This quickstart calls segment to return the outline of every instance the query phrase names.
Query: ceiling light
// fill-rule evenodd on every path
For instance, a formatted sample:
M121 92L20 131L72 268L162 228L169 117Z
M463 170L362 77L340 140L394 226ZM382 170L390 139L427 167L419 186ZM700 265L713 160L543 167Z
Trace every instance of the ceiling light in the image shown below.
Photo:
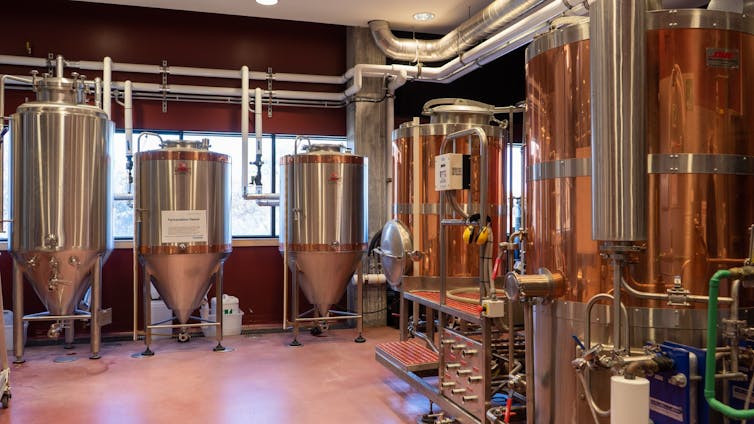
M267 6L276 5L278 2L278 0L256 0L256 3Z
M435 14L430 12L420 12L414 14L413 16L413 20L425 22L423 21L429 21L435 18Z

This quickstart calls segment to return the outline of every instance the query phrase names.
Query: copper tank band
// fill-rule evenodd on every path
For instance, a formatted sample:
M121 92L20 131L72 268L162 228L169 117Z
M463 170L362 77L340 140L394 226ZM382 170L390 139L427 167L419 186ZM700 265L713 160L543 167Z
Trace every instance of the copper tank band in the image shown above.
M230 163L230 157L227 155L214 152L204 151L172 150L155 150L151 151L140 152L136 154L137 160L172 160L195 161L205 161L225 163Z
M365 159L361 156L349 155L331 155L309 154L302 154L300 155L289 155L285 156L280 159L280 164L285 165L305 163L329 163L362 165Z
M182 248L176 245L150 246L143 246L139 247L139 253L143 255L156 254L165 254L169 255L176 254L192 254L215 253L219 253L223 252L228 253L232 251L232 246L229 244L222 244L220 245L188 245Z
M349 252L365 250L367 246L366 243L361 243L341 244L337 243L327 244L306 244L293 243L285 245L288 251L309 252Z

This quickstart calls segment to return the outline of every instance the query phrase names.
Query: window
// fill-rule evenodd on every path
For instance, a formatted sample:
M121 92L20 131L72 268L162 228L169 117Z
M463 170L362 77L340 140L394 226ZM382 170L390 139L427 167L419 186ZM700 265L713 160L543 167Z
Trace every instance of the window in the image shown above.
M200 140L206 137L210 142L210 150L229 155L231 159L231 229L233 237L277 237L278 208L259 206L255 201L243 199L242 164L242 140L240 134L228 133L172 132L159 134L166 140L173 139ZM112 177L112 189L115 196L113 211L113 233L115 238L130 239L133 235L133 205L126 195L128 190L126 164L125 134L119 131L114 137L111 151L113 168ZM293 153L295 136L285 135L265 135L262 144L262 181L264 193L277 192L280 157ZM159 148L159 140L151 135L142 138L141 151ZM256 152L255 140L252 133L249 140L249 161L254 161ZM345 143L345 137L312 137L312 141L324 140ZM256 174L256 168L252 166L249 170L249 178ZM135 132L133 150L137 149L136 142L139 132Z

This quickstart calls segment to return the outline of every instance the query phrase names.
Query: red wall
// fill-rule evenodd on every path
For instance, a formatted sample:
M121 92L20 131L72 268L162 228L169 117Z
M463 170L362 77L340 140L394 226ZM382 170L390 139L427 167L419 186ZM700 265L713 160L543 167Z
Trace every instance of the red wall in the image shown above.
M0 54L27 56L26 46L31 46L31 57L46 57L48 53L61 54L71 60L100 60L109 55L114 62L154 64L167 60L169 65L229 69L237 69L246 64L253 71L267 71L327 75L341 75L346 69L346 30L339 26L160 10L64 1L38 1L32 4L13 0L4 4ZM239 297L245 324L273 324L282 321L282 259L276 247L245 247L235 249L225 264L225 292ZM139 128L173 130L240 131L240 105L169 102L167 113L161 113L160 101L137 101L134 105L134 127ZM132 259L130 249L113 251L103 271L103 307L113 307L113 323L102 330L107 333L129 331L132 327ZM274 106L272 118L262 115L265 133L328 135L345 135L345 110ZM0 273L6 310L11 306L11 260L8 254L0 255ZM272 89L341 92L344 87L303 84L288 84L275 82ZM171 77L169 83L182 84L239 86L241 82ZM32 92L11 92L6 103L6 114L10 114L27 97L33 97ZM27 283L25 287L26 313L41 312L42 306ZM127 78L137 81L161 83L160 75L124 75L115 73L112 80L121 81ZM0 67L0 73L27 74L31 70L23 67ZM118 127L122 122L122 109L113 102L113 118ZM30 336L45 334L46 326L34 324ZM254 81L250 86L267 88L267 83ZM83 71L90 79L97 75L90 71Z

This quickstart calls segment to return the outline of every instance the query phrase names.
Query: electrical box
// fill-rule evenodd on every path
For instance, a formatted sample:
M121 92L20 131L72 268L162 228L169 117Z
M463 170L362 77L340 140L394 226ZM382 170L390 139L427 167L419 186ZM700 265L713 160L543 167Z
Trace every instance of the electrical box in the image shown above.
M441 191L467 189L470 187L470 156L457 153L449 153L435 156L435 191Z
M495 299L487 299L482 301L482 315L489 318L496 318L504 316L504 307L505 303L503 300Z

